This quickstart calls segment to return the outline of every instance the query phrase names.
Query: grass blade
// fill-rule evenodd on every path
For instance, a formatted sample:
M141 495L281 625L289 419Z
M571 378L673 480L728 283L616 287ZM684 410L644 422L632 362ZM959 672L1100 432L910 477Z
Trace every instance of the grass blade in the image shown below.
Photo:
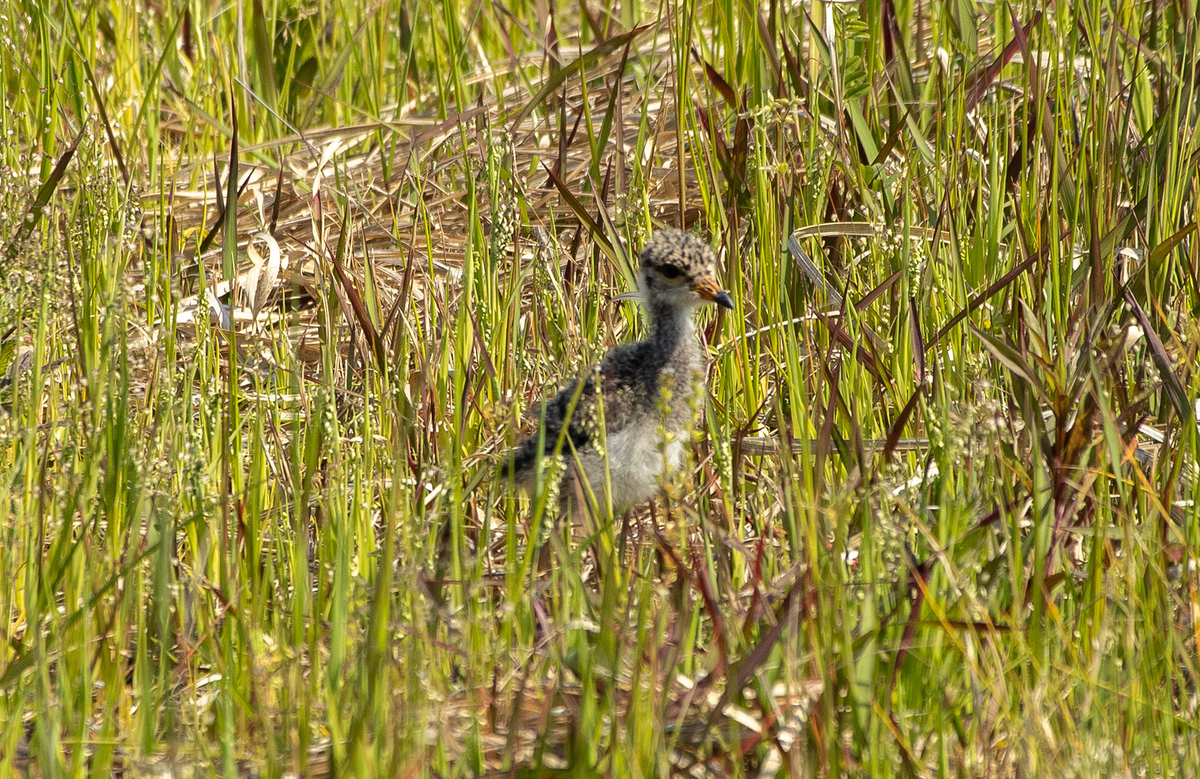
M6 260L10 263L17 257L23 245L39 222L46 208L57 189L86 130L81 129L70 145L59 158L45 181L41 185L20 226L5 251Z

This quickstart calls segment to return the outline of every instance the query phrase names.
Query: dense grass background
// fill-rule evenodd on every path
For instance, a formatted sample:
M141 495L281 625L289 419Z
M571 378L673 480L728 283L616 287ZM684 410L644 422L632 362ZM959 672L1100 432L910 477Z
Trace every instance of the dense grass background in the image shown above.
M0 776L210 775L720 775L1195 776L1200 770L1200 526L1194 501L1200 312L1199 32L1195 2L945 3L552 2L432 0L76 3L24 0L0 12L0 155L0 582ZM611 300L629 286L637 249L660 224L696 230L719 251L737 311L701 321L712 359L709 400L691 464L653 505L616 518L603 509L573 527L492 477L498 460L556 385L641 328L636 307Z

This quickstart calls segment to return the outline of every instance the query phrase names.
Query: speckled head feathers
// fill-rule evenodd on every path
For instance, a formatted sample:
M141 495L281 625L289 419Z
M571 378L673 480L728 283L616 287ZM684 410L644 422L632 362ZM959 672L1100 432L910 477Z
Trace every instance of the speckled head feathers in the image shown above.
M656 267L671 264L686 272L708 271L716 272L716 259L710 248L699 238L688 233L670 229L661 229L655 233L651 240L644 246L641 255L641 268Z
M658 231L645 246L641 255L641 271L639 275L639 285L648 302L652 304L660 302L678 308L689 308L707 301L727 308L733 308L731 297L720 287L716 257L710 248L699 238L676 230L664 229Z

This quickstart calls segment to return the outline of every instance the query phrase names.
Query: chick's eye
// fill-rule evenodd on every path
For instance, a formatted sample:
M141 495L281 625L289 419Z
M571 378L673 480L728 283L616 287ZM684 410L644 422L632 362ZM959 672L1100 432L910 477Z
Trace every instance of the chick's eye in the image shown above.
M678 278L681 274L681 270L676 266L669 264L659 266L659 271L662 276L667 279L673 279Z

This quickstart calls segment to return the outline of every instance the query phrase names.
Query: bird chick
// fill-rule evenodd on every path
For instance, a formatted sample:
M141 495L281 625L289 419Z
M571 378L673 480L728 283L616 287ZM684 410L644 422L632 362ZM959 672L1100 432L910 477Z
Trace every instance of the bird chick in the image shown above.
M696 409L704 387L705 358L693 324L693 309L709 302L732 310L732 300L718 283L716 257L706 244L694 236L674 230L660 230L642 250L637 291L648 317L649 331L645 340L614 347L584 378L573 380L545 404L541 429L520 442L511 455L509 472L520 486L531 487L539 457L550 457L557 449L566 461L568 475L582 476L599 502L604 500L606 455L613 510L621 512L654 497L664 473L682 465L685 439L697 416Z

